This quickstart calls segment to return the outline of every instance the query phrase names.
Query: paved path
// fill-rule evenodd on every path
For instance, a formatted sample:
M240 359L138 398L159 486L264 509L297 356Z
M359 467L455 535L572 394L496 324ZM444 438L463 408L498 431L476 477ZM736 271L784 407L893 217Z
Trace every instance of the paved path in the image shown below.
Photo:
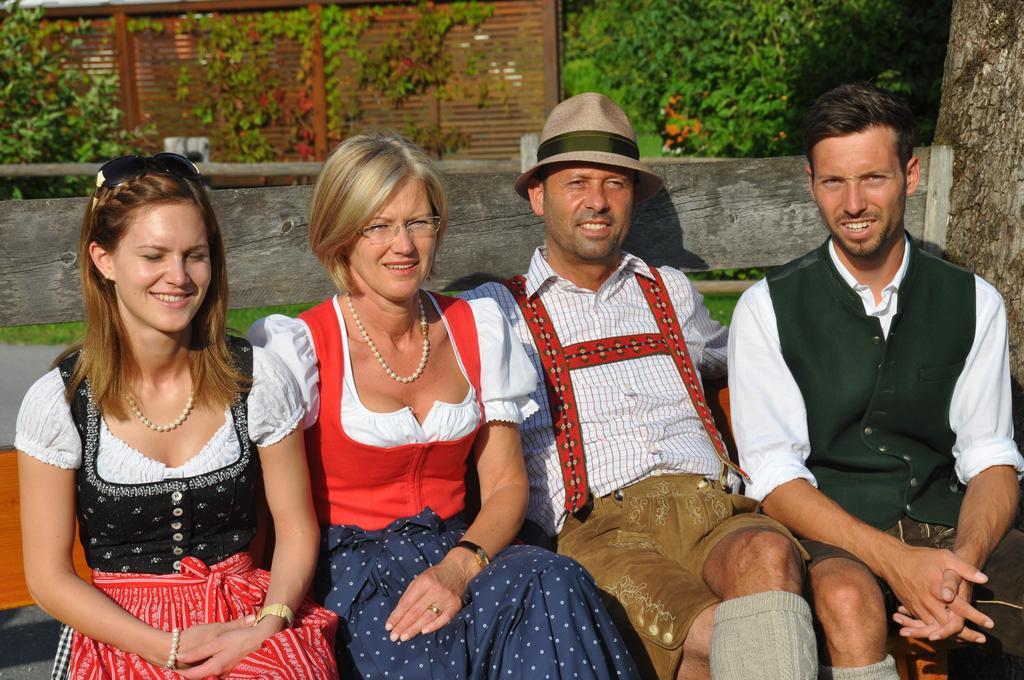
M49 680L59 632L59 623L36 607L25 607L0 612L0 680Z
M14 441L16 420L21 401L25 393L32 383L47 371L52 361L65 347L61 346L5 345L0 343L0 449L12 447Z
M0 680L48 680L60 625L36 606L0 611ZM16 418L24 394L34 381L49 369L50 364L64 347L58 346L0 345L0 449L12 446L14 441Z

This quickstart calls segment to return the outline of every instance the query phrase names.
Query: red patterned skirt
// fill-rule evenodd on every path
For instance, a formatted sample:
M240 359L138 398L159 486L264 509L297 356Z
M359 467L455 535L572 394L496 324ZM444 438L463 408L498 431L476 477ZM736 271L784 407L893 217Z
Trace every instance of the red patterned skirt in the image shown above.
M93 571L93 584L127 611L149 625L170 632L174 627L183 630L193 625L229 621L255 613L263 603L270 580L269 572L255 568L248 553L242 552L210 567L193 557L182 558L180 573L167 575L126 574ZM296 613L294 625L266 639L260 648L243 658L227 677L291 680L334 679L338 677L333 651L333 643L338 621L336 614L320 607L307 598ZM176 672L155 666L138 656L89 638L75 631L73 638L70 663L70 678L78 680L139 678L157 680L181 678Z

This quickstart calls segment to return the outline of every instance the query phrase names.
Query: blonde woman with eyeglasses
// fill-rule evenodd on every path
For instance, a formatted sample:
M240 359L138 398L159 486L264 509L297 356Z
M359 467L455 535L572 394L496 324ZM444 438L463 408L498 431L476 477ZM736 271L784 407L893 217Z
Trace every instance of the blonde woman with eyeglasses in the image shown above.
M217 222L195 166L183 156L163 153L150 158L127 155L104 164L81 230L79 256L86 325L85 340L58 359L57 366L29 388L19 414L16 433L26 580L33 597L43 609L67 625L53 676L81 678L337 678L331 644L337 623L335 615L304 599L312 578L318 535L312 508L301 435L296 427L303 414L298 389L285 366L272 354L224 334L227 291L224 248ZM277 538L271 573L255 568L246 549L256 530L255 500L262 476ZM71 559L76 517L87 561L93 569L91 584L77 577Z
M524 517L528 488L517 425L538 409L529 396L537 381L532 365L493 300L467 302L422 290L448 226L448 206L440 176L422 150L393 133L367 133L348 139L328 157L314 190L310 220L311 248L337 284L339 293L295 319L272 315L251 328L249 339L278 353L298 376L307 404L306 434L314 501L323 534L316 586L317 597L341 617L336 653L342 676L427 678L636 677L635 669L589 575L577 563L532 546L511 545ZM466 495L479 493L480 507L475 517L466 516ZM476 470L479 488L466 489L467 462Z

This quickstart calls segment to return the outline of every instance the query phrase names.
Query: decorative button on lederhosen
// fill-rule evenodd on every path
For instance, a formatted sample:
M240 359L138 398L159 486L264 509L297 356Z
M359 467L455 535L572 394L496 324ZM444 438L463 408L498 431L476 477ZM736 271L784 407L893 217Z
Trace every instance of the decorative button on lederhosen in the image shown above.
M172 535L172 539L177 542L181 542L184 537L182 536L184 535L179 532Z
M183 509L179 507L177 507L172 510L172 515L176 517L181 517L183 514Z

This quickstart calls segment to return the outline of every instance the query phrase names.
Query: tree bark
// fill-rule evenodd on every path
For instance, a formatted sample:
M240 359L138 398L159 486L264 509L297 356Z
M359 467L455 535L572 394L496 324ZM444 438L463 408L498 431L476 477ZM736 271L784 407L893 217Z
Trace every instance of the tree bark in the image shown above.
M946 243L946 258L981 275L999 290L1007 306L1011 371L1014 387L1014 419L1018 446L1024 441L1024 401L1020 384L1024 381L1024 172L1024 3L1019 0L954 0L935 144L952 145L954 152L953 178ZM949 678L1024 678L1024 659L976 649L965 649L949 654Z
M954 0L940 111L935 143L950 145L954 150L953 182L946 245L946 258L981 275L1002 293L1008 313L1011 370L1015 391L1014 417L1018 444L1024 442L1024 409L1021 397L1021 384L1024 380L1024 3L1019 0Z

